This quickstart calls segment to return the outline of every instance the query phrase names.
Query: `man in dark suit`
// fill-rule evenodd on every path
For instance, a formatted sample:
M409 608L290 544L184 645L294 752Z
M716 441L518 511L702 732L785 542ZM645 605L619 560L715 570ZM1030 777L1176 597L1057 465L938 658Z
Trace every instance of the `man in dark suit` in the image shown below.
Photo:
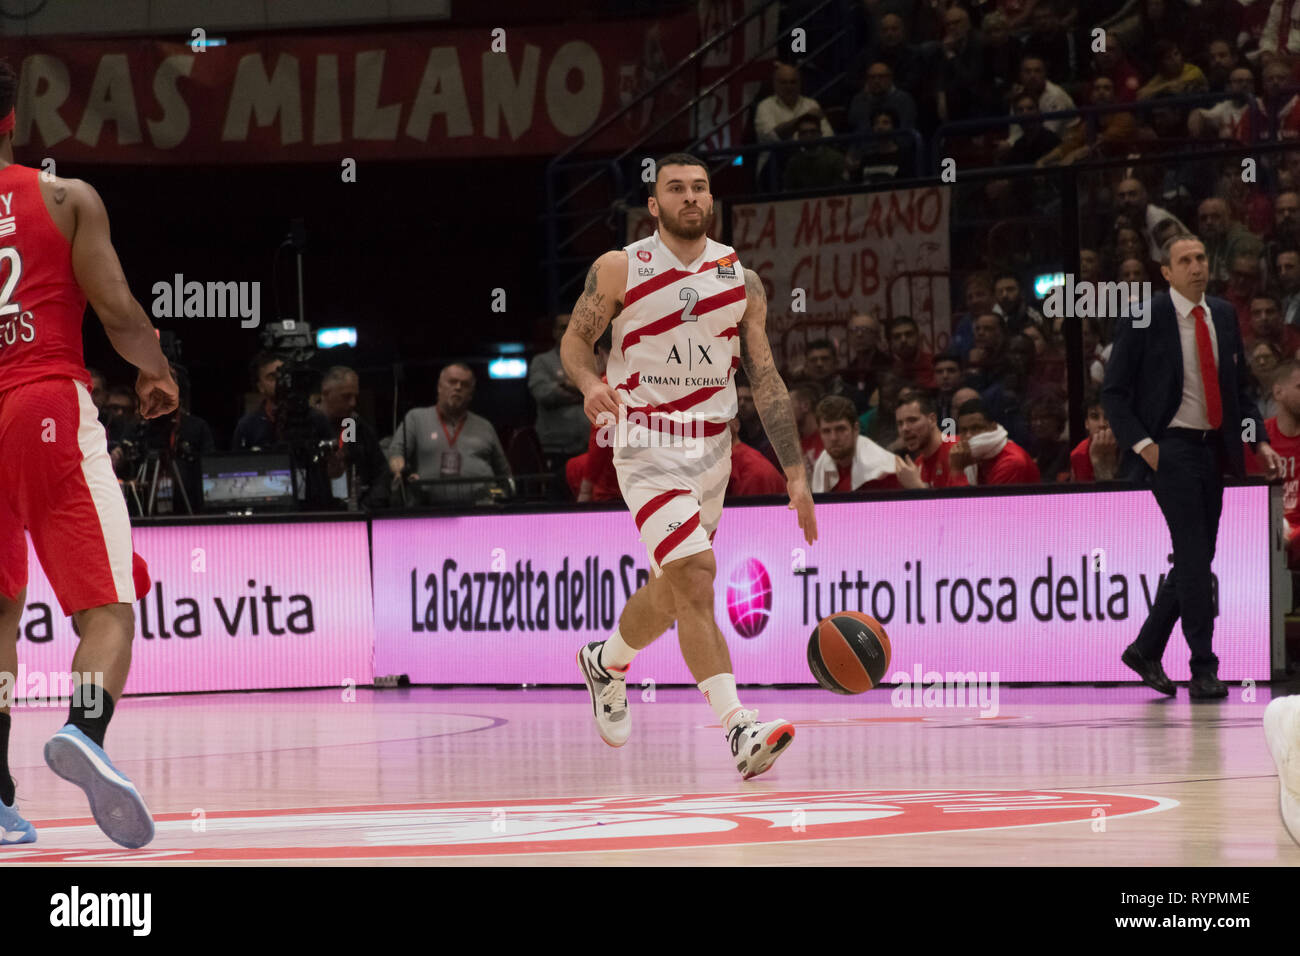
M1218 660L1212 650L1213 617L1211 569L1221 511L1225 465L1236 476L1244 476L1243 437L1250 437L1269 478L1281 475L1281 460L1269 445L1260 412L1246 389L1247 367L1235 312L1226 301L1203 294L1210 274L1203 242L1183 231L1170 238L1162 248L1162 273L1172 290L1152 297L1147 316L1136 321L1120 317L1102 391L1102 402L1123 455L1119 476L1151 488L1171 531L1174 566L1162 583L1153 606L1136 639L1121 657L1148 685L1172 697L1176 690L1160 664L1174 624L1180 618L1191 655L1190 697L1223 699L1229 691L1217 676Z

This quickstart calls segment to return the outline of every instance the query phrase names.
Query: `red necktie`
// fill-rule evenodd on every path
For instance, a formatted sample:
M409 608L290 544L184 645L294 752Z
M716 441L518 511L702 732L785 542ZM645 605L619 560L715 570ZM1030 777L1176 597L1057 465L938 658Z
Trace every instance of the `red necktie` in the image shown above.
M1222 407L1216 363L1210 339L1210 332L1204 320L1204 309L1198 305L1191 311L1195 321L1197 349L1200 369L1205 392L1207 414L1211 429L1218 429L1222 422Z

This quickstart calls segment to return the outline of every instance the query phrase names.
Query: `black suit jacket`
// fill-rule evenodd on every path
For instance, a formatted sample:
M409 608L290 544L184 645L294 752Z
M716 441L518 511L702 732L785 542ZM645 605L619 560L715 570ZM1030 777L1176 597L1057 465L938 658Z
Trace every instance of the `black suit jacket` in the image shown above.
M1168 291L1152 296L1149 326L1133 327L1133 318L1118 318L1111 356L1107 364L1101 399L1122 454L1119 475L1129 481L1144 482L1153 473L1142 457L1131 450L1143 438L1160 441L1183 400L1183 357L1175 307ZM1253 420L1257 441L1268 440L1258 406L1247 390L1247 367L1236 314L1229 302L1207 295L1206 299L1218 343L1218 376L1223 413L1222 432L1226 461L1233 476L1244 477L1245 470L1242 434L1248 420Z

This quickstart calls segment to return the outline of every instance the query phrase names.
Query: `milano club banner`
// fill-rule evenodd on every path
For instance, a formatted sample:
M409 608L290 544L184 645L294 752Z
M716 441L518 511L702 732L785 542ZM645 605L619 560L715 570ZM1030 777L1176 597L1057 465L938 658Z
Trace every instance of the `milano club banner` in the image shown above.
M348 679L360 685L372 683L373 624L365 521L332 522L205 526L139 527L132 530L135 550L147 559L154 586L136 606L137 628L127 692L132 694L266 688L340 686ZM78 643L40 567L29 541L29 584L18 644L20 669L28 675L28 688L34 674L68 672Z
M1119 655L1134 638L1169 567L1169 533L1150 493L1124 491L817 504L820 540L809 548L799 534L794 513L779 505L725 509L714 543L718 567L715 610L740 683L812 683L804 653L815 622L838 609L862 610L884 622L895 649L887 680L899 672L996 672L1002 682L1132 680ZM405 673L416 683L575 683L580 679L574 655L583 642L607 638L629 596L650 573L631 515L617 510L597 512L375 521L373 535L376 673ZM1227 488L1215 564L1220 606L1214 641L1223 680L1269 679L1269 565L1268 488ZM638 657L630 676L634 682L692 683L672 629ZM1172 679L1188 679L1187 646L1176 626L1164 664Z
M948 344L951 310L949 302L949 223L951 196L947 186L737 205L731 206L732 228L731 242L744 266L757 272L767 286L769 305L767 328L779 366L800 365L807 342L827 336L840 344L840 354L845 354L844 336L849 319L858 310L881 316L910 315L918 323L924 349L938 354Z

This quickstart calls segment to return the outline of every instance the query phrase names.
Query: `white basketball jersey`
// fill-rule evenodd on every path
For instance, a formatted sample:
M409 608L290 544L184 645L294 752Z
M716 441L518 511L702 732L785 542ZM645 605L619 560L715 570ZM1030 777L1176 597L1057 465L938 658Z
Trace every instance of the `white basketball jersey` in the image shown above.
M688 264L681 264L656 233L627 247L628 271L621 312L612 323L612 348L606 378L625 404L658 419L726 423L738 413L733 371L740 366L739 323L747 307L744 275L735 250L709 238L700 259Z

